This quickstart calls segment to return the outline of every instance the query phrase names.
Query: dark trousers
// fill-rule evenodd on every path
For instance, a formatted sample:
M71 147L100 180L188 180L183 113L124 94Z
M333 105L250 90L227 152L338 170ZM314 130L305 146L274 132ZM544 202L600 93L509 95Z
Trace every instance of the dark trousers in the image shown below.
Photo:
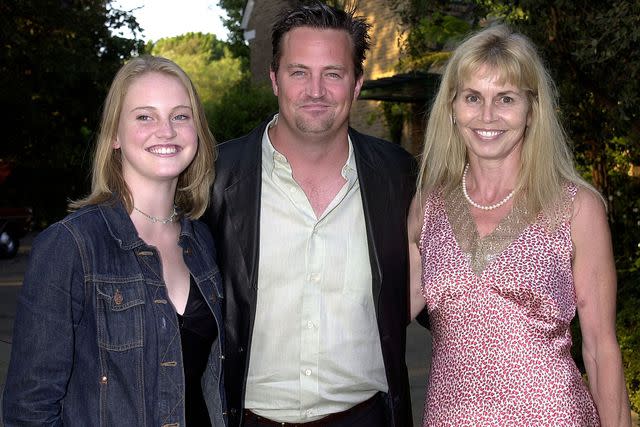
M316 427L388 427L384 397L384 393L378 393L367 401L360 404L353 408L337 414L332 414L318 420L306 423L281 423L264 418L245 410L243 427Z

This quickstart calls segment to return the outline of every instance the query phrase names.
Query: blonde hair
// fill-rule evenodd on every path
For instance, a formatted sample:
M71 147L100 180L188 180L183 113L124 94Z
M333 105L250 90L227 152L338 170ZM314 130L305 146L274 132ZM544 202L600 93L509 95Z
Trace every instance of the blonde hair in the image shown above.
M116 136L123 103L128 89L136 79L148 73L154 72L176 77L183 85L189 94L198 140L198 146L193 162L179 175L175 199L175 203L183 215L193 219L200 218L209 204L210 188L214 180L215 140L208 126L202 103L190 78L177 64L165 58L147 55L143 55L130 60L121 67L114 78L104 103L99 133L97 139L92 170L92 191L86 198L71 202L69 207L72 211L83 206L104 203L117 195L130 213L134 207L130 191L123 177L121 151L112 147Z
M553 215L554 205L563 194L563 186L567 181L596 191L581 178L575 169L568 138L559 120L557 113L558 107L555 86L532 42L523 35L513 31L505 25L495 25L475 33L462 42L449 59L438 91L431 108L427 126L418 181L418 191L421 197L440 186L449 192L460 183L467 158L466 146L453 121L453 102L462 83L481 68L485 67L498 73L501 82L515 85L526 93L530 106L530 123L525 133L521 155L521 167L516 188L518 197L525 197L527 213L534 215L541 211Z

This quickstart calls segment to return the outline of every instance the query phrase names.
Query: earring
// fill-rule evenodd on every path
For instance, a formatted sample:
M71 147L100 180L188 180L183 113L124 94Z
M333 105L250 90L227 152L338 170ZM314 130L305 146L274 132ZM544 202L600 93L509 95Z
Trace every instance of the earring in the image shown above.
M455 113L453 114L452 115L452 122L455 126L456 122L456 117Z

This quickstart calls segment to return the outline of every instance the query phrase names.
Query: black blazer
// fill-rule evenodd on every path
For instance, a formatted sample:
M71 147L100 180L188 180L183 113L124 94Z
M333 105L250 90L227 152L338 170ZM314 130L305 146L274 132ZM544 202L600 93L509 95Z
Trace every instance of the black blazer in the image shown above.
M415 190L416 164L414 158L398 145L362 134L350 128L349 133L352 141L363 203L372 275L372 288L379 332L388 385L389 426L402 427L412 426L408 374L405 362L406 328L408 321L408 281L407 216L410 202ZM256 309L259 252L261 183L261 141L269 120L263 123L246 136L221 144L216 165L216 179L213 187L211 205L204 218L210 227L218 249L218 260L225 287L225 328L226 332L224 369L229 427L241 426L252 334ZM258 354L261 349L252 349Z

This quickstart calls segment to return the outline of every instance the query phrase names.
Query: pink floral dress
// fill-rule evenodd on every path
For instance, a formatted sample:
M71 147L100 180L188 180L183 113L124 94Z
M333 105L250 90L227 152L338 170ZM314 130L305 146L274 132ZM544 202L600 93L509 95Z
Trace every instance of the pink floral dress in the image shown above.
M558 208L559 222L552 225L540 213L533 223L527 222L524 210L516 206L491 234L480 239L466 202L459 188L444 198L441 191L428 195L420 243L423 272L423 294L429 311L433 341L432 364L427 388L423 426L450 426L600 426L593 400L570 354L571 340L569 328L576 311L571 259L573 250L570 233L570 211L577 187L568 185L565 200Z

